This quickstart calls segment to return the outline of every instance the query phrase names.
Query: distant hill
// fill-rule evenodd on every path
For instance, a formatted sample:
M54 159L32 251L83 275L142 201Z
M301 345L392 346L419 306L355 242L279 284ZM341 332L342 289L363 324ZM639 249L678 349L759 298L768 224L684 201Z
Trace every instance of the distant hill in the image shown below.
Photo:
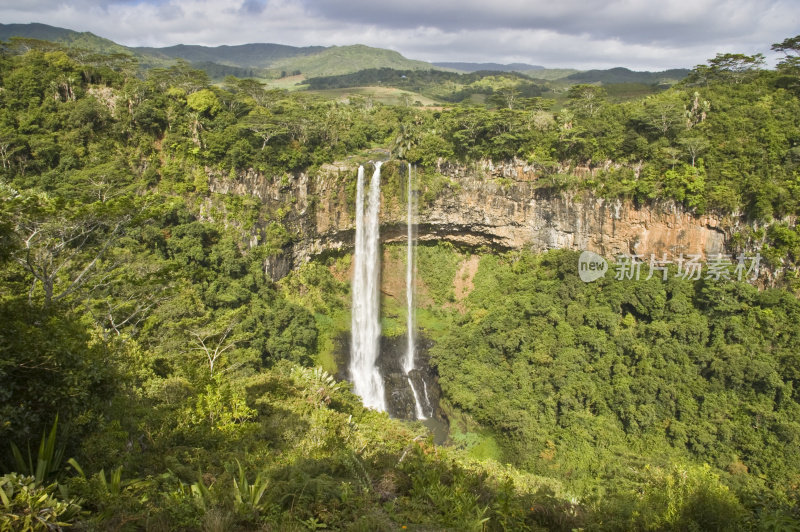
M689 69L672 69L659 72L650 72L646 71L640 72L634 71L621 67L604 70L591 70L580 72L566 76L564 79L576 83L601 83L605 84L624 83L633 83L656 84L665 83L672 84L686 77L690 73Z
M411 60L394 51L361 45L325 47L321 46L297 47L279 44L263 43L213 47L183 44L166 47L126 47L88 32L80 32L36 23L28 24L0 24L0 40L7 41L12 37L30 38L54 42L68 46L106 52L126 53L136 56L142 68L165 67L180 59L186 60L196 68L204 70L214 79L220 79L228 75L243 77L277 77L284 73L300 72L305 77L340 75L371 68L389 68L407 70L434 69L438 68L429 63Z
M573 74L579 73L580 71L575 69L561 68L546 68L544 69L530 70L522 72L530 77L543 80L548 80L552 81L564 78Z
M465 72L490 71L519 72L533 78L552 81L557 80L564 80L574 83L602 83L606 84L629 83L657 84L662 83L675 83L688 75L689 69L674 69L661 72L651 72L647 71L639 72L620 67L604 70L595 70L581 71L574 69L552 69L539 66L520 63L507 64L487 63L437 62L433 65Z
M353 92L346 89L385 88L390 87L422 96L437 102L459 102L467 100L474 101L476 97L482 102L492 95L495 89L510 85L515 87L519 96L525 98L541 96L547 89L519 72L480 71L467 73L444 70L399 70L387 68L378 68L340 75L313 77L303 82L308 89L314 91L328 91L327 94L342 95Z
M71 30L38 23L28 24L0 24L0 41L8 41L13 37L27 38L53 42L67 46L108 53L123 53L132 54L131 50L108 39L103 38L88 32L78 32Z
M268 43L256 43L230 46L226 45L214 47L182 44L168 47L141 47L131 48L138 54L166 59L184 59L193 63L213 63L221 65L244 68L268 68L272 66L278 61L294 57L322 53L327 48L320 46L298 47Z
M438 67L446 68L466 72L489 71L512 72L512 71L521 72L544 69L544 66L533 65L522 63L503 64L495 63L482 63L460 62L434 62L432 64Z
M221 79L228 75L243 77L278 77L282 75L300 73L306 78L350 74L369 69L422 70L454 70L469 73L483 71L506 72L519 72L538 79L565 81L571 83L592 83L615 84L621 83L672 84L688 76L689 69L674 69L661 72L636 72L622 67L603 70L578 71L569 69L546 69L540 66L521 63L504 64L494 63L447 62L429 63L407 59L396 51L359 45L326 47L318 46L299 47L268 43L259 43L213 47L183 44L166 47L126 47L88 32L82 32L36 23L24 24L0 24L0 40L7 41L14 36L49 41L73 47L108 53L123 53L135 55L143 69L168 66L178 59L186 60L196 68L204 70L214 79Z
M421 61L409 60L396 51L359 45L333 46L313 55L288 58L276 62L271 68L277 68L291 72L298 71L308 78L322 76L332 76L352 73L367 69L380 68L387 68L399 70L429 70L437 68L431 64Z

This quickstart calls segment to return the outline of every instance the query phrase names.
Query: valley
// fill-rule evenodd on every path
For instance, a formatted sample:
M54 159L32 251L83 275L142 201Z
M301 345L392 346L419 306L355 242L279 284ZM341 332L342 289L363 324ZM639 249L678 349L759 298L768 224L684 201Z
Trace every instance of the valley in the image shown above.
M0 528L30 530L71 526L87 530L789 530L797 528L800 469L800 228L800 100L797 37L772 45L787 56L770 69L755 56L723 53L692 69L660 72L543 70L455 72L408 60L395 52L358 45L334 47L263 45L215 47L126 48L89 34L34 24L17 40L18 25L1 26L0 82L0 442ZM589 281L580 275L583 251L608 268Z

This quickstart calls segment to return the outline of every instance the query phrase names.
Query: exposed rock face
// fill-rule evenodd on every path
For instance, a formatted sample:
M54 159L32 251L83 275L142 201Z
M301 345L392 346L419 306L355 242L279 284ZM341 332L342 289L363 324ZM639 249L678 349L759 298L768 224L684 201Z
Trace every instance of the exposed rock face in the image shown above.
M537 187L538 170L519 162L496 164L487 161L471 166L443 165L438 169L452 182L431 204L420 206L419 240L445 240L468 246L541 251L556 248L594 251L607 257L619 254L660 255L697 254L707 256L725 252L727 239L719 218L712 216L693 216L669 201L638 208L630 201L606 200L587 193L565 193ZM345 250L353 246L354 231L352 190L357 170L357 165L325 165L313 179L308 175L288 176L275 181L251 171L233 180L226 176L210 174L210 187L213 192L255 195L273 210L284 209L284 222L300 236L282 255L271 258L266 266L272 278L279 278L299 264L325 252ZM405 214L401 200L383 196L381 238L387 242L405 240Z
M726 234L720 228L720 220L711 216L695 217L670 202L638 208L628 201L614 200L610 201L585 193L574 194L558 193L536 188L534 175L529 167L518 165L497 167L485 162L484 170L491 176L503 177L507 180L501 185L491 178L479 178L460 167L443 167L443 172L461 187L441 195L421 219L420 238L444 238L472 245L484 245L512 249L528 248L537 251L558 248L593 251L610 257L619 253L649 255L692 253L711 255L725 251ZM510 172L513 178L506 177Z
M415 359L415 368L407 377L401 366L401 362L404 357L406 346L406 335L400 337L392 338L382 337L380 355L377 365L386 385L386 396L387 410L391 417L412 420L416 418L414 394L407 379L410 377L419 392L422 410L425 416L441 419L443 415L439 407L440 390L437 377L429 364L428 351L432 344L424 337L418 336L417 349Z

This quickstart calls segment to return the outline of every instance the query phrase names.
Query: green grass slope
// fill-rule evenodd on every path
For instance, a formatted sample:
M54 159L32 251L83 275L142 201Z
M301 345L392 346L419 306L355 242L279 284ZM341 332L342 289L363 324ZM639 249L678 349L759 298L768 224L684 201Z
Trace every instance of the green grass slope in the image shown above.
M340 75L372 68L386 68L412 70L425 70L436 69L430 64L422 61L410 60L395 51L370 47L363 45L353 45L349 46L331 47L317 54L301 57L290 58L277 62L273 67L288 71L299 71L307 77Z
M536 79L547 80L551 81L561 79L580 72L579 70L566 68L546 68L544 69L530 70L522 71L522 73Z

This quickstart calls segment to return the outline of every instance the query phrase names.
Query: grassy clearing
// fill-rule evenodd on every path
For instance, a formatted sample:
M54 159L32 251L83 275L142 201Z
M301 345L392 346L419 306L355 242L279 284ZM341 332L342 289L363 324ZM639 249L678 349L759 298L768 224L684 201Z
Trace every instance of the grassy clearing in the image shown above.
M293 91L302 90L302 86L300 84L304 82L306 78L304 75L297 75L276 79L262 79L258 80L266 83L267 88Z
M391 87L368 86L366 87L358 87L335 89L331 89L308 91L309 93L316 94L331 99L345 99L353 96L370 97L377 102L388 105L420 105L427 106L439 104L436 101L421 94Z

